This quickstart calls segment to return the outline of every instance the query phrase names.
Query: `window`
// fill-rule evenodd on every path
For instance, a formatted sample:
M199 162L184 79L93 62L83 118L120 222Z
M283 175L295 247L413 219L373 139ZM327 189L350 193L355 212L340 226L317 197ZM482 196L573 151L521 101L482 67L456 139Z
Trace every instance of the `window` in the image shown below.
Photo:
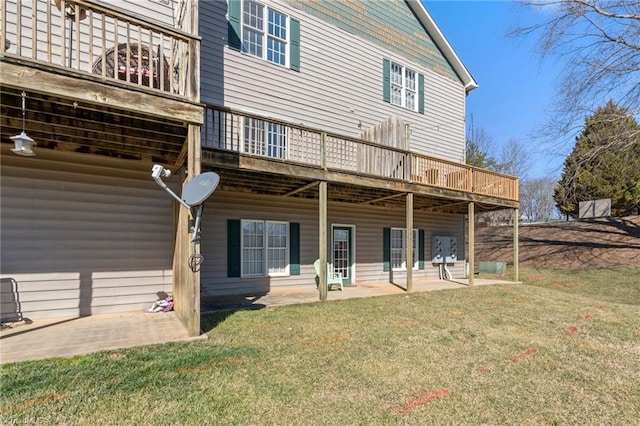
M270 276L275 274L284 275L288 274L288 224L280 222L267 222L267 270Z
M391 63L391 103L415 111L417 106L416 101L416 72L395 63Z
M420 113L424 113L424 76L411 69L387 59L383 59L383 97L384 101Z
M242 221L242 275L247 276L255 275L259 276L264 275L264 223L261 221Z
M242 15L242 52L259 57L273 63L284 66L288 66L287 62L288 40L288 17L254 0L243 0L242 6L243 10Z
M288 67L293 71L300 72L300 21L295 18L281 13L256 0L227 0L228 6L228 43L230 48L260 58L278 65Z
M241 220L241 276L282 276L289 275L289 222L284 222L253 220Z
M287 147L286 126L248 117L244 117L244 141L243 152L251 154L283 159L287 159Z
M390 258L392 270L406 270L407 266L406 257L406 230L402 228L391 228L390 235ZM413 229L413 269L418 269L418 229Z

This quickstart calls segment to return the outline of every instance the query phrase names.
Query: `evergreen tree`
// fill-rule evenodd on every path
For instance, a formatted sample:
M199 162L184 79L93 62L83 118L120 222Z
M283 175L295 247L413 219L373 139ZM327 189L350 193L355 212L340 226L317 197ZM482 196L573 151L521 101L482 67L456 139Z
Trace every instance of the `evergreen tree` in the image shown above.
M467 139L466 144L466 164L477 167L492 170L496 168L496 163L495 159L491 157L481 145L481 143L474 141L470 139Z
M623 216L637 214L640 207L640 127L634 118L624 110L610 101L603 107L598 108L592 116L586 118L584 130L576 139L575 147L565 160L562 176L554 192L554 199L560 211L575 218L578 217L580 201L611 198L612 216ZM616 146L624 146L624 149L611 149L613 139L620 143Z

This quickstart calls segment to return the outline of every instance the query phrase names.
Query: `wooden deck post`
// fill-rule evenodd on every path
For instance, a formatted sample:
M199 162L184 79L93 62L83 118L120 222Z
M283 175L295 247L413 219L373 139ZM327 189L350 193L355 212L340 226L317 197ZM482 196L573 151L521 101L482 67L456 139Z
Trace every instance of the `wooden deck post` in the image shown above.
M469 274L468 278L469 282L469 286L473 286L474 282L475 268L474 270L475 256L474 248L475 242L475 217L474 210L475 206L473 202L470 202L468 206L468 231L469 251L468 255L469 267Z
M198 336L200 332L200 271L194 272L188 267L188 260L191 254L190 213L186 208L179 206L179 212L176 235L173 263L173 285L174 307L176 313L187 329L189 336ZM200 132L199 126L190 124L187 139L188 148L187 163L187 175L185 183L195 176L200 175L201 165ZM198 244L196 250L200 249Z
M320 145L320 165L322 169L326 170L327 166L326 149L326 133L322 132L321 134Z
M413 270L414 261L413 256L413 193L410 192L406 194L406 270L406 292L412 292Z
M514 249L513 253L514 271L514 281L519 282L519 218L520 214L518 208L515 208L513 214L514 228L513 243Z
M327 181L321 181L319 185L319 258L320 262L319 273L319 299L323 301L327 299L327 288L326 284L327 270L327 195Z

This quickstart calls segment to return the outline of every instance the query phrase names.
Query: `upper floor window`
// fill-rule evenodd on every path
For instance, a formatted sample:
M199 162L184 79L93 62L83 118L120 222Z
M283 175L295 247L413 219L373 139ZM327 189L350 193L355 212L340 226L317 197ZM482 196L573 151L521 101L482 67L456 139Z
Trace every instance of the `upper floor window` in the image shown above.
M254 0L243 0L243 7L242 32L242 51L280 65L287 66L288 50L288 17Z
M416 72L400 65L392 62L391 67L392 72L391 89L391 103L415 111L417 110L416 95Z
M296 71L300 71L300 20L282 13L256 0L228 0L228 18L229 22L228 41L230 47L234 49Z
M417 112L424 113L424 76L409 68L398 63L385 59L383 61L383 97L386 102Z

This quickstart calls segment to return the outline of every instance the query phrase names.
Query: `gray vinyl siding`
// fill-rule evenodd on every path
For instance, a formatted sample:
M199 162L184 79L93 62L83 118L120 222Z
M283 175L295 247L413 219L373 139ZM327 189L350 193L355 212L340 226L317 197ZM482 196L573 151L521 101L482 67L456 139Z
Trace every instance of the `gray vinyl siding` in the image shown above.
M212 296L240 294L264 294L278 287L315 287L315 274L313 263L318 257L318 201L294 198L265 196L220 191L215 193L206 204L202 227L201 251L204 257L201 272L201 287L203 296ZM261 277L227 278L227 223L228 219L274 220L300 223L300 275L285 277ZM330 203L328 207L329 230L332 224L355 225L355 283L375 283L402 282L406 276L406 272L383 272L383 259L382 234L385 227L404 227L405 209L391 209L340 203ZM438 278L438 268L431 263L431 235L453 235L463 242L463 216L458 216L419 212L414 213L414 228L425 229L425 270L414 270L414 277ZM464 262L460 261L450 268L454 277L463 278ZM465 259L462 252L459 259Z
M398 52L404 57L408 58L413 62L423 65L455 80L461 80L453 68L422 24L416 17L414 10L407 2L403 1L336 0L323 2L315 2L304 0L282 0L286 3L350 33L383 47L388 50Z
M226 16L227 10L227 1L221 0L219 1L207 1L199 3L200 33L202 39L200 54L201 68L200 72L201 84L201 101L218 106L225 106L224 94L225 78L225 50L230 49L227 45L228 29Z
M157 292L170 292L172 287L172 268L174 207L172 198L155 184L148 173L133 173L126 170L126 162L108 161L106 166L48 161L41 158L41 151L37 157L25 159L3 154L1 209L2 254L0 276L2 280L2 319L16 313L30 319L63 317L120 312L137 311L147 308L158 298Z
M273 7L300 20L301 24L300 52L301 72L296 72L225 47L226 33L226 2L200 2L200 9L202 42L201 69L201 98L203 102L234 108L345 135L357 137L364 130L373 126L394 114L399 116L411 126L411 150L455 161L464 161L464 128L465 92L462 84L427 67L413 62L371 42L278 1L269 1ZM383 80L382 65L383 57L402 64L424 75L425 97L425 115L383 102Z
M177 16L175 17L178 5L181 0L99 0L99 2L119 8L142 16L146 19L150 19L170 26L174 26Z

